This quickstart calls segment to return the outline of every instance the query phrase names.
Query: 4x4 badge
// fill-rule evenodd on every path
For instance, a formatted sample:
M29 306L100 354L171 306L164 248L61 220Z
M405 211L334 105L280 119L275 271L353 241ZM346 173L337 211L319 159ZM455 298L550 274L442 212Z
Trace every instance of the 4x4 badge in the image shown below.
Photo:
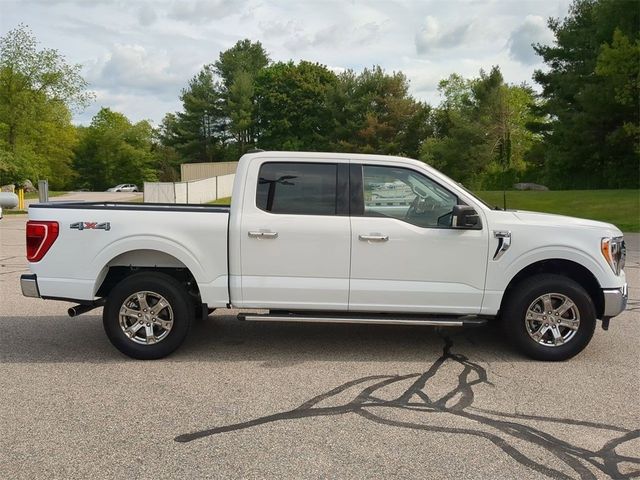
M106 231L110 231L110 222L97 223L99 222L75 222L70 225L70 229L86 230L84 229L101 229Z

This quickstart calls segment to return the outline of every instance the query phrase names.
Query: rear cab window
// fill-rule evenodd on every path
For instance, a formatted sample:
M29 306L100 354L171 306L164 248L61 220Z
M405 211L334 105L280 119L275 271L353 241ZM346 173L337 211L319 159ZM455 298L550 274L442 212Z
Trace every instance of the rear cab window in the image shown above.
M269 162L262 164L259 171L256 198L256 206L263 211L275 214L319 215L337 215L337 193L338 165L334 163L278 162Z

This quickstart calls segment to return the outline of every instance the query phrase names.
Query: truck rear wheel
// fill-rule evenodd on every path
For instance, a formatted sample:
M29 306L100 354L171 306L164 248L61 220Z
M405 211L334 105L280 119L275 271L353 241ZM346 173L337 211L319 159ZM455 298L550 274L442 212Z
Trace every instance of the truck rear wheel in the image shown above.
M502 315L503 323L508 334L518 349L531 358L547 361L559 361L571 358L581 352L591 340L595 329L596 315L592 300L583 287L573 280L560 275L548 274L540 274L529 278L518 284L507 299Z
M165 274L159 273L141 272L127 277L114 287L108 297L103 313L103 323L106 334L113 345L124 354L137 359L157 359L167 356L180 346L189 331L193 315L192 305L186 290L177 280Z

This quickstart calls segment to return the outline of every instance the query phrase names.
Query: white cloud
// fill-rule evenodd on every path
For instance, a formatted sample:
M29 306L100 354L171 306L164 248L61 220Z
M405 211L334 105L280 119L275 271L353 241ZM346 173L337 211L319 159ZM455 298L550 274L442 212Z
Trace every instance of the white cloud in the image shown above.
M456 47L465 41L470 30L471 26L471 22L462 23L456 26L444 29L441 28L437 19L429 14L426 19L422 28L415 36L415 44L418 55L425 55L437 49L447 49Z
M150 120L153 124L158 125L166 113L179 110L181 106L179 99L177 97L170 99L162 99L152 94L144 94L128 92L126 93L115 93L111 90L98 89L96 92L96 98L94 103L83 112L76 117L76 121L85 124L89 124L94 115L103 107L107 107L114 111L125 113L132 122L136 122L142 120ZM132 105L136 105L135 115L131 114Z
M93 68L89 69L89 79L93 85L100 89L108 89L114 92L136 92L144 94L153 94L160 97L177 96L179 90L186 82L185 73L182 66L164 50L151 50L139 45L132 45L116 44L107 55L102 58Z
M302 27L295 22L291 20L284 22L277 20L272 21L260 21L258 24L262 34L263 38L281 37L287 35L287 33L294 32L298 33L302 32Z
M169 16L174 19L194 24L201 24L222 19L232 14L241 13L246 5L246 0L196 0L189 2L179 0L174 2L173 6L169 12Z
M424 25L421 30L416 34L415 39L416 49L419 55L420 54L432 48L434 43L437 42L440 28L439 29L439 24L436 18L432 16L427 16L425 20Z
M534 50L531 44L540 43L545 44L554 41L553 33L548 29L545 19L540 16L528 15L522 24L511 33L508 44L509 52L511 58L525 65L532 65L540 62L541 60Z
M547 42L552 38L545 26L547 17L565 15L571 0L386 0L382 2L358 0L1 0L2 8L0 19L0 36L22 22L30 26L43 47L56 48L72 63L83 63L86 77L99 95L96 104L84 114L75 117L76 121L86 123L101 105L124 112L133 122L147 117L159 122L165 113L179 108L179 92L203 65L216 61L220 53L244 38L260 41L274 61L307 60L328 65L336 72L351 68L357 72L377 64L389 71L403 71L410 81L410 91L419 99L438 103L437 83L455 71L466 77L477 76L479 69L499 65L507 82L530 81L537 60L529 44L533 42Z
M138 12L138 20L142 26L147 26L151 25L156 22L157 18L157 14L155 9L151 5L147 4L143 4L140 8Z

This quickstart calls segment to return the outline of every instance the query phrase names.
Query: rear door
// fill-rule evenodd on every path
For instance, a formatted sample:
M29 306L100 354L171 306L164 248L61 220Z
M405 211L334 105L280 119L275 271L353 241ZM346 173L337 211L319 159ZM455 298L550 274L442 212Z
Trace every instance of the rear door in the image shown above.
M253 161L248 169L243 202L240 234L242 299L233 303L240 306L306 310L348 310L350 254L350 223L348 213L348 160L314 162L305 159L284 161L277 159L260 158Z

